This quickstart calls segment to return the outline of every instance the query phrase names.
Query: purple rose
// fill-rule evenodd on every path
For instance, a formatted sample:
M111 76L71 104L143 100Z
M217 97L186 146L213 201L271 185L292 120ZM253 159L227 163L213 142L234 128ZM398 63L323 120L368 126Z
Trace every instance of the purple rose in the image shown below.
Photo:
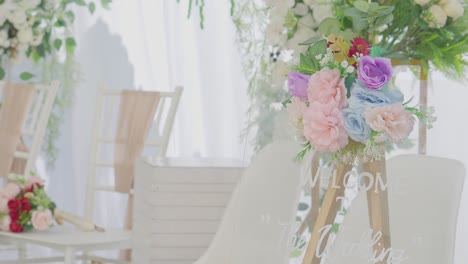
M385 86L392 78L392 67L390 59L378 57L374 58L367 56L362 56L359 62L358 75L358 80L363 84L370 90L379 90Z
M289 92L291 96L295 96L300 98L305 101L308 99L308 92L307 92L310 75L301 74L301 73L295 71L291 71L288 75L288 80Z

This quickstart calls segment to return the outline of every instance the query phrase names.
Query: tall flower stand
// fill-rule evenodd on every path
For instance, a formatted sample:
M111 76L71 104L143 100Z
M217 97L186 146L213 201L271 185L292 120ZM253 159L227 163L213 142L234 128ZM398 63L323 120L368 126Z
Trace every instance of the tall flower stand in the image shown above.
M368 177L366 179L373 188L368 188L367 195L370 224L370 227L373 231L372 237L379 239L374 244L374 251L376 256L383 256L376 264L386 264L388 256L386 254L391 245L389 215L388 196L387 190L378 189L379 182L387 183L386 174L386 164L385 157L381 158L383 159L362 163L363 172L367 172ZM330 181L319 213L314 225L312 236L303 260L302 264L320 264L321 260L324 256L324 252L328 244L330 233L325 231L333 225L341 204L346 184L346 179L345 175L352 169L352 165L341 162L336 165L336 176L334 180Z

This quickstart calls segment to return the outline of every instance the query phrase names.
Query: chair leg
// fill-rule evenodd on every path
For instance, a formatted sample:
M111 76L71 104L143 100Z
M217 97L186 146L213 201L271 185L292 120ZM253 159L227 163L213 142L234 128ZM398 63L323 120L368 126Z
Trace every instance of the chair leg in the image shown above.
M374 178L374 186L367 191L368 206L369 214L370 226L373 232L372 235L372 241L374 241L374 237L378 239L374 245L374 253L376 257L376 264L382 264L387 263L388 255L391 248L390 226L389 215L388 193L386 189L379 188L379 184L377 181L377 177L379 174L383 183L387 184L386 173L386 164L384 159L363 164L363 169L364 171L372 174Z
M323 252L325 250L328 243L330 232L325 233L327 227L331 229L339 209L340 199L338 198L343 197L345 188L344 179L346 173L352 169L352 166L344 163L339 163L336 167L336 176L331 179L324 198L321 209L315 223L310 241L302 263L305 264L320 264Z
M71 247L67 247L65 250L65 262L63 263L68 264L74 264L75 262L75 253L73 248Z

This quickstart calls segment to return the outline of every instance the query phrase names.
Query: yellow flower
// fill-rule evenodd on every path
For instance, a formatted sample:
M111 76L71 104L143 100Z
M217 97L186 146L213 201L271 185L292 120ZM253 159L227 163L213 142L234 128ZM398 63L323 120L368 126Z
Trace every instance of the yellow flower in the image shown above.
M332 34L328 37L328 41L330 44L329 48L333 51L334 55L334 58L337 63L340 63L346 60L349 64L354 64L355 61L354 58L349 58L348 56L350 48L350 47L349 43L345 42L343 36L338 36L338 37L333 34Z

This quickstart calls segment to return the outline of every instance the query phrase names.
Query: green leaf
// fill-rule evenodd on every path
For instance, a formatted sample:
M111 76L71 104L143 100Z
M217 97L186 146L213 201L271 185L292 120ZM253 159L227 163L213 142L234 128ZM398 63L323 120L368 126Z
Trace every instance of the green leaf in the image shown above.
M111 9L110 8L109 4L113 1L111 0L101 0L101 4L103 8L107 9Z
M94 14L96 7L95 3L94 2L90 2L88 5L88 9L91 14Z
M320 65L318 61L317 61L313 58L311 58L303 54L301 54L300 57L299 69L298 70L302 73L307 74L311 74L316 72L320 70Z
M24 81L30 80L30 79L34 77L34 74L28 72L24 72L20 74L20 79Z
M373 28L377 28L376 29L380 27L391 23L392 22L394 17L393 14L389 14L387 15L382 16L378 18L377 18L373 26Z
M4 71L3 67L0 66L0 80L4 80L3 79L5 76L5 69Z
M310 46L308 49L308 55L313 58L320 54L325 54L328 42L327 40L323 39Z
M65 13L65 14L67 17L70 23L73 23L75 20L75 14L70 10Z
M74 53L74 50L76 46L76 42L74 38L72 37L67 37L65 43L67 52L70 53Z
M65 21L62 19L58 19L55 24L56 27L64 27L65 25Z
M75 3L80 6L86 6L86 2L83 0L74 0Z
M320 23L319 28L320 33L326 36L330 35L331 34L338 33L340 29L340 23L337 19L329 17L325 19Z
M300 45L311 45L317 42L322 39L322 36L318 35L313 37L312 37L301 43L298 44Z
M351 88L352 86L355 82L356 81L356 77L352 76L349 76L345 78L345 86L347 90L348 99L350 97L351 93Z
M54 47L57 49L55 50L60 50L61 47L63 42L61 39L56 39L54 42Z
M364 12L368 12L369 8L370 8L370 4L366 1L362 0L358 0L353 3L354 7L360 11Z

